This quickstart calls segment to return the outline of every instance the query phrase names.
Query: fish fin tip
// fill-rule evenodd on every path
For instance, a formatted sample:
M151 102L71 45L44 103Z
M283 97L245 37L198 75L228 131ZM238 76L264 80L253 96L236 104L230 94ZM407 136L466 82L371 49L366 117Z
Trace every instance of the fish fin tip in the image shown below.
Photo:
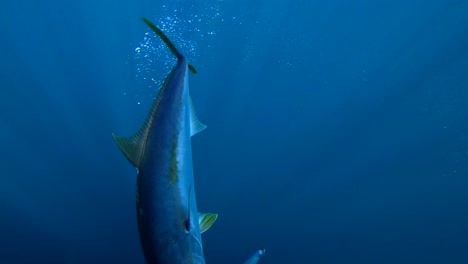
M189 64L188 63L188 68L190 71L191 72L195 75L197 75L197 71L195 67L193 65Z
M199 217L200 233L203 233L209 229L214 224L218 217L218 214L210 213L199 213Z

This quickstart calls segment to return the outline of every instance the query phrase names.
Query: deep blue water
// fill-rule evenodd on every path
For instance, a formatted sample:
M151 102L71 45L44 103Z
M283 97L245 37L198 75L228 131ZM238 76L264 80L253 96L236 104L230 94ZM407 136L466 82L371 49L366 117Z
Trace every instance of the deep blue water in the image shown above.
M207 263L241 263L259 247L266 247L267 253L260 263L468 263L468 2L459 0L437 1L343 1L274 0L198 1L56 1L3 0L0 4L0 147L0 264L30 263L68 264L81 263L144 263L137 231L135 211L135 171L115 146L110 133L132 135L143 121L161 80L172 66L170 56L139 18L145 16L166 27L168 34L197 67L199 74L191 77L191 92L199 118L209 128L192 139L198 206L201 211L219 213L219 220L202 236Z

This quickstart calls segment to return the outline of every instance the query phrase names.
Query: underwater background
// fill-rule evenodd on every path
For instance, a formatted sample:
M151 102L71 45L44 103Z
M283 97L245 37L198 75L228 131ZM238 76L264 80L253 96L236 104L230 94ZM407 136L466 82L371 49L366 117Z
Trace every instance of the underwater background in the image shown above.
M113 141L111 133L130 136L140 127L161 83L175 61L161 42L140 19L143 15L159 25L197 68L199 74L190 78L190 89L198 116L209 128L193 138L192 145L198 207L200 211L218 213L218 221L203 236L206 263L243 263L257 248L266 247L267 253L258 263L468 263L468 0L413 1L275 0L140 1L104 0L57 1L1 0L0 5L0 172L0 264L33 263L64 264L87 263L145 263L138 238L135 203L135 170L125 159Z

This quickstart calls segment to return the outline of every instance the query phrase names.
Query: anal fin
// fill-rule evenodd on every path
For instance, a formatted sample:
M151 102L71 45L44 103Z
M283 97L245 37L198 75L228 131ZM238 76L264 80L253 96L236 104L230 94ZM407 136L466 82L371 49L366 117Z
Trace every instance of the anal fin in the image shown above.
M195 109L193 105L192 99L193 98L189 97L190 111L191 130L191 136L192 136L204 130L207 126L201 123L198 119L196 115Z

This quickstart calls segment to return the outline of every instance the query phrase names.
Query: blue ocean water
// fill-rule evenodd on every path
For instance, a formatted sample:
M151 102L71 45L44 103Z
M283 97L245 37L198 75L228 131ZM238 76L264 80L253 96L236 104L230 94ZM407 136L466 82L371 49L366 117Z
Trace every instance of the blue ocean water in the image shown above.
M167 50L140 19L144 15L163 28L197 68L199 75L190 77L191 92L199 118L209 128L193 138L193 154L198 206L201 211L219 213L219 220L203 236L206 263L243 263L258 247L266 247L267 253L260 263L468 263L468 2L459 0L437 1L353 1L219 0L197 1L56 1L3 0L0 4L0 87L0 142L2 147L0 162L0 263L10 264L23 263L144 263L138 236L135 212L135 171L115 146L110 133L131 136L141 125L160 84L174 62Z

